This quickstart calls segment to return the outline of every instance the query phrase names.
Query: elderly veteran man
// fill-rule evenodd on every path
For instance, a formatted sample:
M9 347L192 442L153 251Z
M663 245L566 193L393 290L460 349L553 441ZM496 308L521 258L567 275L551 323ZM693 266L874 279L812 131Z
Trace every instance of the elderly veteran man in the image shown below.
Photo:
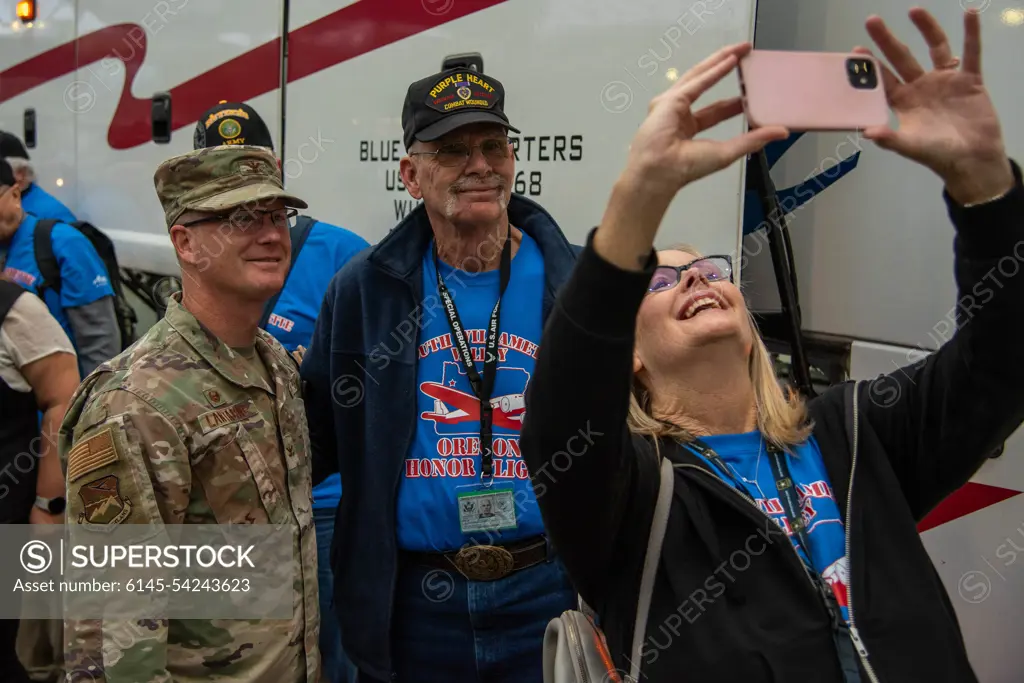
M174 295L164 316L132 347L101 366L77 391L62 425L59 447L67 469L68 523L110 527L125 524L283 524L295 527L295 609L288 620L153 620L132 639L116 638L122 623L66 620L66 680L143 683L151 681L272 681L276 683L317 683L320 675L316 540L312 521L308 434L295 360L258 323L266 301L282 287L290 258L289 219L307 203L285 192L276 160L268 150L251 146L220 146L193 151L167 160L155 172L155 186L182 272L182 292Z

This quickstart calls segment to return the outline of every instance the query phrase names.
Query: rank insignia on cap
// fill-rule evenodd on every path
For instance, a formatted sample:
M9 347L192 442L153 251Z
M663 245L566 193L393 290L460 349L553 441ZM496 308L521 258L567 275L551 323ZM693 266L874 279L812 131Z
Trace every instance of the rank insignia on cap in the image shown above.
M204 395L210 403L211 407L217 407L223 404L224 401L218 390L214 389L208 389L204 391Z
M492 109L496 103L496 89L483 78L476 74L459 72L451 74L437 82L428 93L425 104L429 107L439 112L448 113L458 110L469 109Z
M237 171L240 173L254 173L266 175L273 175L273 171L267 163L257 159L249 159L240 161L236 165Z
M113 475L109 475L87 483L79 488L78 493L84 508L77 519L79 524L86 523L110 526L115 526L121 523L130 515L132 508L131 500L120 495L118 478Z
M238 136L241 132L241 125L235 119L227 118L222 121L218 126L218 133L226 140L232 139Z

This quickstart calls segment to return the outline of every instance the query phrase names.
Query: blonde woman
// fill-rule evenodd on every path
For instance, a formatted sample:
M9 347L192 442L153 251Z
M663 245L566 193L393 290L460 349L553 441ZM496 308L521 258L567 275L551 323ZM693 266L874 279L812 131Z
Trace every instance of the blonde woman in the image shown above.
M967 480L1024 417L1024 367L1015 361L1024 326L1024 277L984 282L1024 239L1024 197L1019 168L1007 158L996 113L981 79L979 15L967 13L962 64L956 59L942 30L929 13L915 8L910 15L929 46L934 69L927 72L876 16L867 21L867 30L889 62L883 81L899 126L865 130L866 137L938 174L956 234L954 273L961 297L974 296L970 322L926 361L870 383L835 386L810 403L782 394L727 259L685 248L654 252L654 237L677 190L788 134L784 129L759 129L724 142L698 139L697 134L742 112L736 98L697 108L701 93L732 72L749 44L724 49L697 65L652 103L605 211L547 323L529 392L522 444L547 529L582 597L597 613L617 668L625 672L640 657L644 683L701 682L975 681L953 608L916 531L916 521ZM639 583L658 485L659 457L674 464L674 492L642 647L630 653ZM908 201L897 193L875 201Z

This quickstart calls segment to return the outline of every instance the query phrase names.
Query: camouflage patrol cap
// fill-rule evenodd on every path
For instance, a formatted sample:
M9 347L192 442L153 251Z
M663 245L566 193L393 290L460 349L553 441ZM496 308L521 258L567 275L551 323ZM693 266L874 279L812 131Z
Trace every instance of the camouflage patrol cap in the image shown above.
M155 188L164 210L168 230L185 211L223 212L246 204L275 199L282 199L286 206L302 209L309 208L306 202L284 190L281 173L275 156L269 149L255 146L224 145L194 150L168 159L159 166L154 175Z

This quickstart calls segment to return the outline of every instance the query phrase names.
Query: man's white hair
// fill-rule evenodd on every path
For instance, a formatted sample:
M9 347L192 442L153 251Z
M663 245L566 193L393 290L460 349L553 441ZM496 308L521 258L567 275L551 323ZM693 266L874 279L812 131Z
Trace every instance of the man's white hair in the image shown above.
M16 173L20 170L24 170L28 181L32 182L36 179L33 166L30 160L19 157L5 157L5 161L11 166L12 170Z

